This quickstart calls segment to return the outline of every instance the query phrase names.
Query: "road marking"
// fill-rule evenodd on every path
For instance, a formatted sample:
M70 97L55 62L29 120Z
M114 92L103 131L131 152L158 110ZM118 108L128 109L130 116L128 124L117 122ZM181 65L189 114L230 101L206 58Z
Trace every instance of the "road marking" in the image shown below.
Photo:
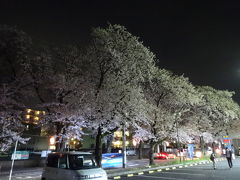
M176 174L183 175L181 174L186 175L191 175L196 176L194 175L199 176L205 176L205 174L198 174L188 173L184 173L170 172L162 172L164 175L164 173L167 174Z
M140 175L145 174L143 172L139 172L138 175Z
M114 176L116 177L113 177L113 179L120 179L122 177L118 176Z
M176 167L172 167L173 170L177 168Z
M134 175L132 174L128 174L127 177L132 177Z
M160 172L163 170L161 169L156 170L159 172Z
M149 175L151 173L154 173L154 171L149 171Z
M170 170L170 168L165 168L165 170Z
M27 179L36 178L36 175L35 177L31 176L18 176L20 177L16 177L16 179Z
M166 177L152 176L147 176L143 175L139 177L150 178L159 179L163 179L168 180L166 179L179 180L184 180L186 179L174 178Z
M38 173L22 173L20 174L14 174L12 177L18 178L17 177L19 178L20 177L25 177L30 176L34 178L34 177L38 177L42 175Z

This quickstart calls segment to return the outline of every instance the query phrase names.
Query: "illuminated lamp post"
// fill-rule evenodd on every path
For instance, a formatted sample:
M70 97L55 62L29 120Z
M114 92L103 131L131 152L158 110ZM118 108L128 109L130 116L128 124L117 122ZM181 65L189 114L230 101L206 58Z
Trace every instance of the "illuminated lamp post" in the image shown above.
M122 147L123 159L123 163L122 167L125 168L126 168L126 135L125 131L126 133L125 126L125 122L123 123L122 132L122 139L123 143L122 141Z
M182 153L179 145L180 142L179 137L178 121L178 119L181 115L180 111L178 114L175 114L176 122L175 121L176 125L177 139L177 147L180 158L180 163L181 161L181 157Z

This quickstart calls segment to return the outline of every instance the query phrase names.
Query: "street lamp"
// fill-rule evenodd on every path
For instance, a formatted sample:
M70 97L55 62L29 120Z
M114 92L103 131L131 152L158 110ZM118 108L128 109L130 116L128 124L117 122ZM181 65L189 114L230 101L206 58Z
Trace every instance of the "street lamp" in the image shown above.
M181 155L179 143L180 142L179 137L178 123L178 118L180 117L181 113L180 112L177 114L175 114L176 122L175 120L176 125L177 139L177 147L180 157L180 163L181 161Z
M126 121L124 117L124 120L122 124L122 142L123 140L122 145L122 149L123 157L122 161L123 159L122 163L123 161L122 167L125 168L126 168L126 160L127 162L126 153L126 128L125 130L126 126ZM126 117L127 119L127 113L125 113Z
M122 129L122 135L123 133L122 139L123 143L122 144L123 160L123 168L126 168L126 136L125 131L126 133L125 127L126 129L125 125L125 121L122 126L123 126Z

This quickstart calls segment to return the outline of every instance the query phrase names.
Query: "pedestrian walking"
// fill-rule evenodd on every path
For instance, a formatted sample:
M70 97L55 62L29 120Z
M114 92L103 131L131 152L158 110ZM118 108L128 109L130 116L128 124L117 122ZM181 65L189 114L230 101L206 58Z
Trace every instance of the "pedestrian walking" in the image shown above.
M228 163L228 164L231 169L233 165L232 162L232 153L231 148L230 150L227 146L226 149L226 156Z
M215 158L216 156L214 152L212 152L210 156L210 159L213 163L213 169L215 170L216 169L216 165Z

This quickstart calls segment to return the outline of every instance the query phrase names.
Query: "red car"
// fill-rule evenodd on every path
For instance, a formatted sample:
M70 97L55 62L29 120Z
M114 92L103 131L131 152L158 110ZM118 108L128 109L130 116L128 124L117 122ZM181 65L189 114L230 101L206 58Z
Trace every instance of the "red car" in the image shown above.
M159 153L154 153L154 158L157 159L175 159L176 157L176 155L172 153L161 152Z

